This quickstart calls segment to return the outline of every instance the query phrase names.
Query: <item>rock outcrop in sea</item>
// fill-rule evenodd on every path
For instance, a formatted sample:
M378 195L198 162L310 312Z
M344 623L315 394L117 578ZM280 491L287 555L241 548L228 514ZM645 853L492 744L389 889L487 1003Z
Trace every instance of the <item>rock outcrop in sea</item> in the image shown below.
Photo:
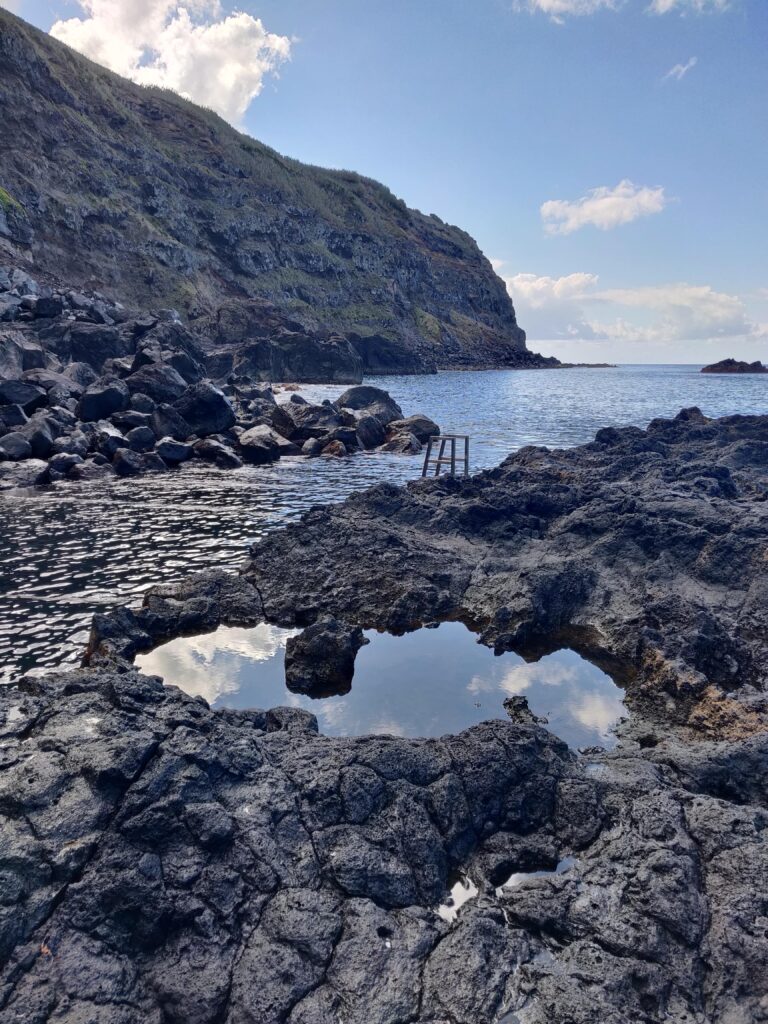
M2 731L2 1018L12 1024L149 1021L153 1024L323 1024L340 1018L352 1024L549 1024L553 1021L670 1024L762 1020L768 996L766 925L768 734L768 610L765 555L768 532L768 417L706 418L693 409L641 429L602 429L590 445L566 451L526 448L473 479L422 479L401 489L383 483L336 506L317 509L256 545L239 576L213 571L148 591L141 609L120 609L95 620L86 668L21 682L0 692ZM173 635L263 621L308 627L295 644L296 655L319 645L330 677L356 647L360 625L403 631L455 616L473 624L486 643L533 658L567 642L624 685L629 716L614 750L571 751L514 701L511 722L491 721L442 739L320 737L314 717L298 710L210 711L204 702L135 671L132 656ZM439 912L458 876L476 893L459 909Z
M768 368L761 361L757 360L752 362L742 361L730 357L717 362L703 367L700 372L712 374L756 374L768 373Z
M240 357L249 375L280 379L278 368L288 360L294 369L282 379L301 379L307 338L324 343L329 366L348 375L431 371L437 368L556 365L529 352L504 285L467 232L409 208L385 187L357 173L311 167L285 157L168 90L140 87L95 64L0 8L0 264L27 262L38 275L53 275L78 289L94 288L141 309L149 303L176 309L221 359L220 377Z

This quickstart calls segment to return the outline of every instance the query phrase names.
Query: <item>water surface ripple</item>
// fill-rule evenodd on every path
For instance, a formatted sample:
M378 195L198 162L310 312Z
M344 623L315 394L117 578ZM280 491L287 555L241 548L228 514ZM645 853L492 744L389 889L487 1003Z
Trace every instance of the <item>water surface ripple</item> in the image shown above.
M136 598L150 585L183 577L191 571L208 567L237 568L248 544L318 503L341 500L353 491L383 479L399 483L420 475L419 457L368 455L344 460L285 460L275 465L222 472L200 464L161 476L74 484L60 483L46 490L0 495L0 679L8 680L28 669L78 661L93 613ZM386 387L409 414L418 410L432 416L446 431L465 432L472 436L471 460L475 470L496 464L509 453L525 445L570 446L591 440L596 430L607 425L645 424L654 417L674 415L682 406L699 405L708 416L768 411L768 377L712 377L699 374L696 367L630 366L607 370L448 372L426 377L394 377L372 382ZM304 389L308 398L336 397L340 388L314 387Z

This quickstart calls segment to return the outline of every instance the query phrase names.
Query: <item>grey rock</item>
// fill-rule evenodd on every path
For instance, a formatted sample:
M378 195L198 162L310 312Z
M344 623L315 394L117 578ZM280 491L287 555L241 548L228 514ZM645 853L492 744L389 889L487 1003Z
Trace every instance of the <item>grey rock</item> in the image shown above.
M357 433L361 446L367 450L372 450L385 442L385 429L376 416L364 414L358 419L356 426Z
M358 385L347 390L337 399L336 404L339 408L352 409L362 416L362 414L374 416L384 427L392 421L403 417L403 411L387 392L382 389L367 385Z
M262 464L272 462L278 459L282 455L281 445L277 434L267 426L259 425L248 430L241 434L238 441L238 449L243 460L252 464ZM289 454L295 454L301 450L284 439L279 439L289 446Z

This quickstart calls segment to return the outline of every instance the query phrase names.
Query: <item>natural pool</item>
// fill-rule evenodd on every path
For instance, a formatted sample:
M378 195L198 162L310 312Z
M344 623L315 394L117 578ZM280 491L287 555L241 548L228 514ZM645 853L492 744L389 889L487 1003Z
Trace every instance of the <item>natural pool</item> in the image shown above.
M148 586L182 578L200 569L225 568L237 571L250 544L302 514L312 505L343 500L349 493L383 480L401 484L420 475L420 457L374 454L341 460L286 458L273 465L225 472L200 463L178 472L135 479L107 479L0 495L0 681L9 681L30 670L77 664L86 645L91 616L120 604L137 603ZM407 413L422 411L435 419L444 429L471 434L471 471L495 465L511 452L527 444L565 447L590 441L601 426L631 424L644 426L655 416L674 416L682 406L699 405L708 416L768 412L768 376L718 377L703 375L694 366L624 366L613 369L509 370L376 379L370 382L387 388ZM339 396L342 386L304 388L311 400Z
M548 719L548 728L574 748L614 745L612 730L624 712L623 691L603 672L570 649L559 650L531 664L512 652L496 656L461 623L450 622L398 636L367 630L368 644L358 652L351 692L318 700L286 689L284 675L285 642L294 632L263 623L255 628L222 627L206 635L176 639L135 660L143 672L161 675L165 681L206 699L212 707L267 708L283 705L305 708L317 716L321 733L333 735L391 734L405 736L438 736L458 731L490 718L507 718L502 701L511 696L525 696L534 714Z

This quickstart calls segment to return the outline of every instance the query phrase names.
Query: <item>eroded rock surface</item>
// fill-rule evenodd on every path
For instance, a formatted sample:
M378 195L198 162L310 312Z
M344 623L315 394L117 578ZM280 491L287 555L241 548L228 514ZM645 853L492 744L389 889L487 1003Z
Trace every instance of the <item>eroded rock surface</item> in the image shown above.
M323 1024L340 1019L355 1024L440 1024L658 1021L700 1024L723 1020L765 1020L768 983L763 884L768 868L764 779L745 778L725 801L713 795L717 774L690 763L685 745L666 756L603 754L579 759L540 726L489 722L443 740L319 737L313 716L294 710L211 712L203 702L134 672L80 670L0 691L2 873L0 1013L7 1024L66 1022L181 1024ZM468 872L480 891L449 924L436 913L458 867ZM765 736L736 744L705 744L708 765L727 754L766 763ZM511 888L501 887L513 872L550 872L567 853L576 860L567 871L530 877Z

